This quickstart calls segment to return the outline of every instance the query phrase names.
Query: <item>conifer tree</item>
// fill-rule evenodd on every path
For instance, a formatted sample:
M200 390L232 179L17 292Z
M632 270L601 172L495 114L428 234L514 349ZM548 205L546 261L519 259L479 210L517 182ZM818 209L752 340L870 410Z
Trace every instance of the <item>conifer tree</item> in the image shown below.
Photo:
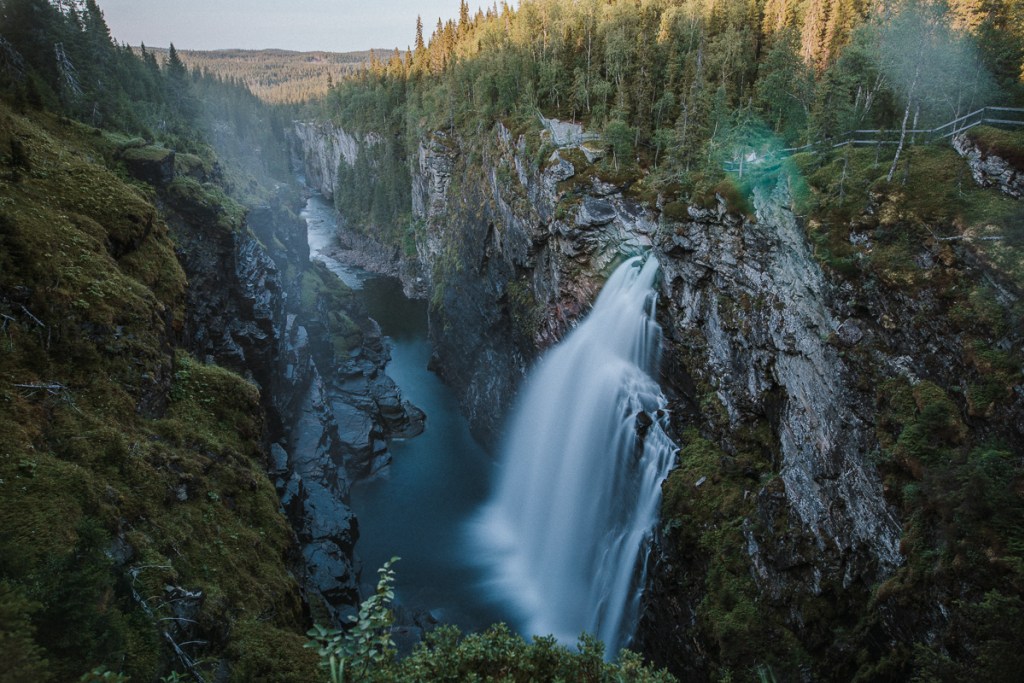
M166 69L169 76L176 79L184 80L187 75L187 70L176 49L173 43L171 43L168 52L168 57L166 65Z
M416 22L415 45L415 53L418 58L425 50L425 46L423 34L423 24L421 16L418 14Z

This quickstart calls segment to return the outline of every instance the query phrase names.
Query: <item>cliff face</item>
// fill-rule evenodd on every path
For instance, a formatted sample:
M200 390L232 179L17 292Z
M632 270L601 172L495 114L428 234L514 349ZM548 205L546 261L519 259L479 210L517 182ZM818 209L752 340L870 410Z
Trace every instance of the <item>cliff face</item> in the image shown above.
M319 617L339 621L339 610L358 602L358 576L353 546L358 536L356 521L348 506L349 485L343 445L313 350L313 341L302 322L317 322L300 307L302 274L310 268L304 223L295 216L287 196L275 197L270 205L248 212L226 200L222 205L207 201L208 188L181 178L163 192L164 204L180 261L188 277L186 316L180 342L197 356L245 375L259 386L267 422L263 440L270 445L269 470L297 537L301 558L293 557L292 569L300 579L305 597ZM265 245L279 245L272 253Z
M867 454L876 449L869 399L854 390L840 350L829 337L857 335L855 321L847 322L833 310L834 292L814 259L783 184L757 193L755 221L727 212L722 202L710 209L690 208L685 219L669 220L619 187L587 173L587 161L575 150L557 150L546 159L540 172L530 170L525 141L498 127L493 147L483 151L483 171L467 168L448 141L421 146L416 206L429 226L418 257L432 266L434 299L431 327L443 375L462 392L469 416L487 435L495 432L528 363L539 350L556 341L586 310L611 266L626 253L651 252L663 265L661 321L666 333L667 383L676 395L676 432L698 424L722 446L725 458L751 447L736 435L761 430L760 462L749 471L746 495L755 502L744 519L742 554L760 593L780 605L792 603L792 596L848 592L857 609L864 609L866 587L889 576L901 562L899 521L884 497L881 481ZM701 672L702 632L695 626L696 604L672 611L684 588L666 577L679 569L667 560L652 572L648 601L652 605L638 644L676 671ZM690 598L698 602L705 586L689 586ZM666 557L675 556L673 538L664 540ZM791 624L804 619L796 609ZM694 573L709 569L692 564Z
M771 428L769 448L784 498L782 508L765 487L759 493L758 513L771 526L775 515L786 515L788 526L806 536L802 559L815 569L801 572L800 588L819 593L824 576L840 583L883 577L900 563L898 521L883 498L880 481L866 455L877 448L861 398L851 389L848 368L829 336L854 332L854 322L841 320L833 310L834 294L810 252L804 233L790 209L786 188L781 185L755 194L756 220L744 220L718 210L690 210L691 220L671 225L657 245L664 264L667 330L687 374L705 388L704 400L715 405L717 428L726 439L756 421L767 420ZM753 525L745 533L756 577L770 593L781 594L793 575L777 564L777 539L761 538Z
M1004 270L968 236L936 239L944 218L921 219L902 189L872 194L849 224L808 223L794 214L789 175L783 174L755 188L751 216L734 211L720 195L708 206L666 205L594 165L597 152L548 121L540 140L497 125L488 137L471 142L444 132L420 142L414 161L412 208L424 227L417 235L415 263L405 270L425 274L437 369L459 393L475 430L492 443L527 366L585 313L608 272L625 255L648 251L663 264L659 318L666 334L663 384L673 397L672 423L681 444L680 468L666 485L664 520L646 594L647 609L635 645L685 677L706 677L726 666L770 660L775 672L799 678L857 674L859 660L886 660L885 647L901 651L920 641L941 649L955 619L934 606L944 600L934 588L928 598L908 598L916 580L906 558L908 540L907 519L920 505L900 492L934 476L904 445L916 422L935 409L953 411L938 430L965 452L988 435L1019 443L1024 405L1011 389L1019 381L1008 374L994 403L977 386L990 386L992 366L981 365L967 348L1011 348L1020 325L963 328L963 297L951 283L989 283L1006 311L1016 296ZM824 260L810 236L836 230L858 269ZM992 176L1012 196L1016 176L996 160L972 160L979 183ZM979 409L1006 426L973 425L975 440L956 415L980 414ZM944 397L939 387L964 387L960 405ZM890 245L893 234L913 234L918 246ZM851 634L838 640L830 636L838 622L850 625ZM894 410L907 392L913 394L910 413Z
M350 165L354 164L359 148L359 141L343 129L326 122L296 122L294 129L297 140L303 151L303 165L307 185L315 189L328 198L332 197L337 184L338 165L343 160Z

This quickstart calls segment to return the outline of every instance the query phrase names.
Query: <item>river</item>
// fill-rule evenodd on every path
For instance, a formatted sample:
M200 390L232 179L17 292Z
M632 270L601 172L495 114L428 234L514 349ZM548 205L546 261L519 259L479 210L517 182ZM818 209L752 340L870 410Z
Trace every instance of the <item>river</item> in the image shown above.
M335 240L336 222L333 206L318 195L310 198L301 216L307 221L311 257L322 261L360 296L364 305L391 342L391 360L386 370L402 390L403 396L427 414L425 432L412 439L391 441L392 464L380 476L353 485L351 505L359 520L360 537L355 551L363 564L363 584L376 582L376 569L392 556L397 556L396 602L408 610L429 611L436 619L459 626L464 632L481 630L498 621L515 622L509 608L491 599L485 581L485 570L472 548L467 527L489 493L495 462L471 434L453 393L435 374L427 370L431 350L428 338L426 302L407 298L396 278L380 277L338 262L326 252Z

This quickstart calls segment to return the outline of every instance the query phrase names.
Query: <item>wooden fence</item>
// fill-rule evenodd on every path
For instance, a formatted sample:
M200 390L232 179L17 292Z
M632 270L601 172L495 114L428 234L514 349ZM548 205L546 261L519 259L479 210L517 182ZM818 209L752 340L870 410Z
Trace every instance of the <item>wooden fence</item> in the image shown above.
M751 150L736 159L725 162L725 171L742 173L749 165L757 167L783 159L799 153L819 153L848 146L869 146L898 145L902 130L896 129L864 129L848 131L837 139L820 141L797 147L774 150L763 155ZM923 129L907 129L905 145L938 143L949 140L954 136L979 125L987 124L1024 127L1024 108L996 107L984 107L935 128Z

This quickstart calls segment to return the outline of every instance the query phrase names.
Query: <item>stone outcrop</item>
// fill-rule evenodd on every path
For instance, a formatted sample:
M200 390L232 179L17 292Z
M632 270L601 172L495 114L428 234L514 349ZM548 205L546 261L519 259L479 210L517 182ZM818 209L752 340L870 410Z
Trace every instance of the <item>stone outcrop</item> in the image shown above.
M1019 199L1024 197L1024 169L994 153L986 150L968 133L961 133L953 138L953 145L957 152L967 159L974 179L979 185L986 187L995 186L1007 195Z
M175 152L169 149L153 146L129 147L121 153L121 159L130 173L137 178L152 185L159 187L168 184L173 180L175 172Z
M354 515L348 505L349 483L338 426L324 384L314 364L310 363L310 380L301 404L300 411L290 429L289 450L282 453L276 466L277 484L283 506L297 533L305 562L304 580L307 597L319 596L323 607L339 622L340 610L358 603L358 567L354 562L354 547L358 537L358 526Z
M690 209L691 221L682 222L659 241L664 273L664 286L670 302L665 315L670 340L696 354L700 364L687 370L708 385L724 411L729 432L741 429L751 416L771 417L779 444L779 472L790 509L813 539L818 561L828 556L837 568L858 557L850 575L883 575L902 561L898 550L899 524L882 497L881 484L866 456L873 448L871 429L858 413L845 366L836 347L827 341L842 325L829 307L833 296L821 270L812 257L803 232L792 212L783 186L771 193L756 192L756 222L728 214L722 204L712 210ZM758 540L747 534L756 568L766 580L772 569L757 557Z

